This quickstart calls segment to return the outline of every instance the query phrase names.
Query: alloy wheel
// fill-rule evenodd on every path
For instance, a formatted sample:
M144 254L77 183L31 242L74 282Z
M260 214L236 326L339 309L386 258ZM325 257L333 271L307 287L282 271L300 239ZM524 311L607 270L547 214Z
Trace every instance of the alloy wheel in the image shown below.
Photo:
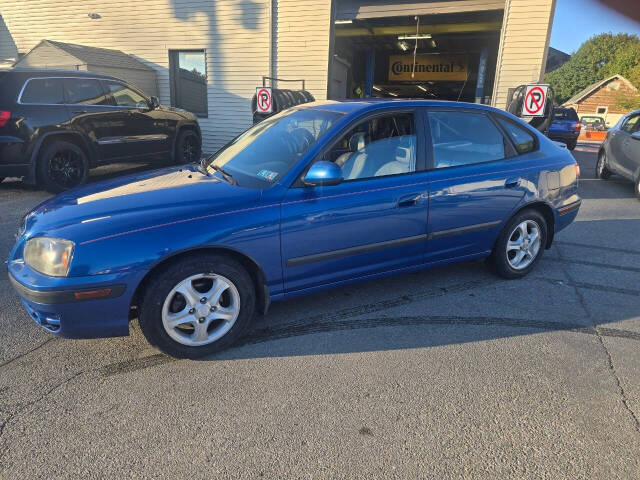
M191 136L187 136L184 141L182 146L183 154L183 158L186 163L192 163L198 160L196 157L198 149L195 140Z
M82 180L84 167L82 159L78 153L71 150L62 150L57 152L50 160L48 166L49 178L59 186L65 189L71 188L79 184Z
M522 270L528 267L535 259L540 251L541 243L540 227L534 220L525 220L516 226L510 235L506 247L507 259L511 267L516 270Z
M165 331L174 341L187 346L200 346L212 343L224 336L233 326L237 319L240 312L240 295L234 284L228 279L220 275L211 273L193 275L179 282L168 294L163 304L162 313L162 320Z

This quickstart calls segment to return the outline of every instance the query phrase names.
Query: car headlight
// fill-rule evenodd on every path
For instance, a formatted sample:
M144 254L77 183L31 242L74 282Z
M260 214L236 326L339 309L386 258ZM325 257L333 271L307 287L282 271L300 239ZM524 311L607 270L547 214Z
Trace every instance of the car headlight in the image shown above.
M28 240L24 249L24 259L27 265L37 271L46 275L60 277L67 276L71 262L74 250L74 243L68 240L46 237L35 237Z

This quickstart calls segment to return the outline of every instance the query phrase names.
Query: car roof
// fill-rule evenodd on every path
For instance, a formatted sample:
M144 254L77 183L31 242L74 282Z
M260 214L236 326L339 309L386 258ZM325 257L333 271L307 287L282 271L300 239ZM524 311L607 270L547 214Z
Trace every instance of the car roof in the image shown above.
M61 69L54 69L46 68L48 69L26 68L13 68L2 71L5 73L12 73L19 74L24 77L40 77L44 76L55 77L84 77L108 79L119 80L115 77L102 74L92 71L81 70Z
M297 108L328 110L346 114L363 113L380 108L391 107L396 107L401 108L406 107L410 108L415 107L437 107L464 108L475 109L485 111L494 111L505 115L505 111L486 105L473 103L449 101L414 99L408 99L368 98L366 99L334 100L319 101L302 104L296 107Z

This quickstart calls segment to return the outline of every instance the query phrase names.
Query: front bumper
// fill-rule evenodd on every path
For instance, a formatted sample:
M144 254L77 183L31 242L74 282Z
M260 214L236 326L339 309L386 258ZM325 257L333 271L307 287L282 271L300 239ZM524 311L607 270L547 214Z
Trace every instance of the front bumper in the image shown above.
M69 278L69 285L59 285L54 288L43 288L30 284L23 283L20 279L33 278L32 270L27 275L21 274L21 270L28 269L24 264L18 265L9 263L9 278L14 288L19 295L30 317L45 330L62 337L71 338L96 338L129 335L129 314L132 297L142 275L132 275L126 278L115 275L103 275L95 277L83 277L84 283L77 278ZM86 293L98 290L106 291L110 290L108 295L98 299L86 299Z

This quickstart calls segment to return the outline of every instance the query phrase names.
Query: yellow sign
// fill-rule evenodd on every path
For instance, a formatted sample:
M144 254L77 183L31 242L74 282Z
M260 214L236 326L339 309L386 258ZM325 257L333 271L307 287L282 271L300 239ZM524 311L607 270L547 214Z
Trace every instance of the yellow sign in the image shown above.
M416 56L415 67L413 64L413 55L391 55L389 61L389 81L466 81L468 73L467 55L459 55L421 54ZM412 71L415 73L412 78Z

